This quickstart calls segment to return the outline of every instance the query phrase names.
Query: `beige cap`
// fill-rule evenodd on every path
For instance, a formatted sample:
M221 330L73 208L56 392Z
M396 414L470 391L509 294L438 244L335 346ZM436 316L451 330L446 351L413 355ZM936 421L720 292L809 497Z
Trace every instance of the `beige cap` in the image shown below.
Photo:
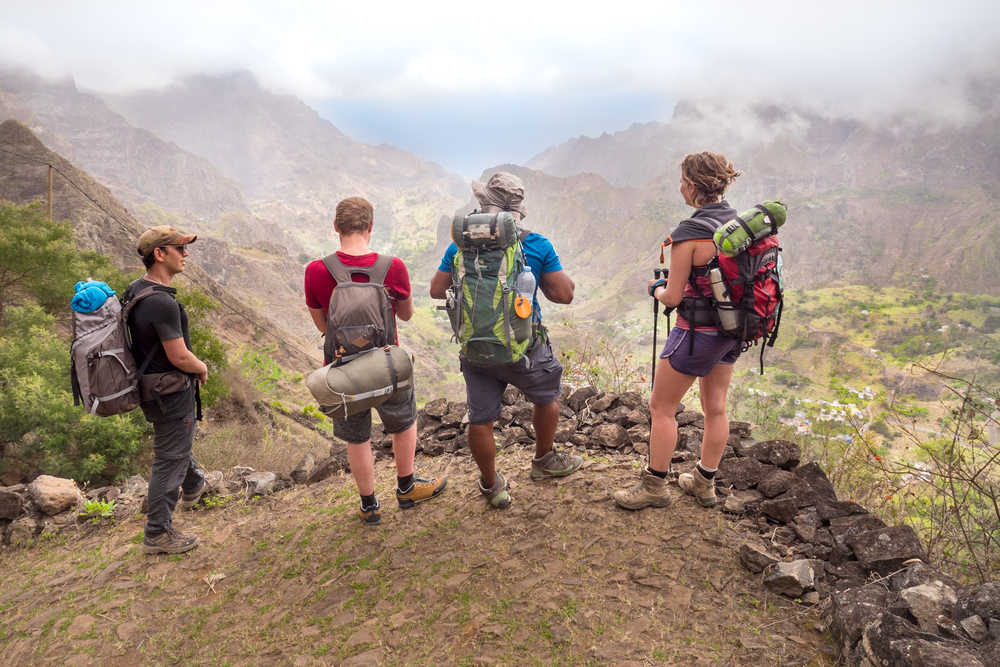
M155 248L170 245L185 245L193 242L197 239L196 235L183 233L172 226L164 225L149 228L139 236L137 251L140 256L144 257L151 253Z

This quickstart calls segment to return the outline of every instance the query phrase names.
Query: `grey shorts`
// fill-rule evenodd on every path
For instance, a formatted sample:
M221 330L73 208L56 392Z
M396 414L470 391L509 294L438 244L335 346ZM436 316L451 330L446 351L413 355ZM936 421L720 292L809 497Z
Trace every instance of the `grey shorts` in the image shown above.
M388 400L375 408L378 412L385 432L390 434L404 431L415 422L417 415L414 391L412 385L407 392L399 392ZM335 420L333 424L335 436L351 444L360 444L368 441L371 437L372 417L370 408L362 412L342 420Z
M526 358L514 364L495 366L475 366L462 357L460 363L466 385L470 424L482 424L492 422L499 418L503 393L509 384L521 390L529 402L539 405L547 405L557 401L560 392L562 365L554 355L550 344L541 342L531 349Z
M742 344L740 340L727 336L687 330L674 327L671 331L660 355L660 359L668 359L674 370L687 375L702 377L708 375L717 364L734 364L740 355ZM690 335L694 337L693 346L690 339Z

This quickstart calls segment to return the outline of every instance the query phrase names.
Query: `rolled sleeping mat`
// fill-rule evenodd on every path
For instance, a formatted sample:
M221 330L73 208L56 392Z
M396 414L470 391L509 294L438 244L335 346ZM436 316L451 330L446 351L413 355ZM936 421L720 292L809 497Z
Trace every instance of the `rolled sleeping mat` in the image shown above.
M343 419L383 403L398 391L405 391L412 387L413 361L411 353L399 346L391 345L366 352L342 365L330 364L314 371L307 376L306 383L322 412L333 419Z
M785 205L779 201L767 201L752 208L742 212L736 218L725 223L717 229L714 235L714 242L720 252L726 256L733 257L740 254L756 241L774 233L785 223L787 212Z
M453 220L451 234L452 239L459 248L470 248L474 247L485 248L506 248L516 239L518 232L515 216L509 212L497 213L474 213L464 216L456 216Z

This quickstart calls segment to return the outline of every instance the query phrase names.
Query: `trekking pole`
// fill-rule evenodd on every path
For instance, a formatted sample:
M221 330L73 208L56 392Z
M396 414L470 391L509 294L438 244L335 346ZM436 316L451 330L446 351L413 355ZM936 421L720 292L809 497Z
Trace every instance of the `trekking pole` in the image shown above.
M652 391L655 374L657 351L658 318L659 312L659 303L654 297L653 302L653 313L654 317L653 326L653 344L651 366L651 382L650 386ZM661 277L661 268L654 268L654 280L659 280Z

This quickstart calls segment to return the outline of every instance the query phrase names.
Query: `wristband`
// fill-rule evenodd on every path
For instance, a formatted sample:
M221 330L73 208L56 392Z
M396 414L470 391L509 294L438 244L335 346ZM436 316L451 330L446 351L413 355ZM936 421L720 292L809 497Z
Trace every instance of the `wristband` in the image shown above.
M667 282L665 279L659 279L650 285L648 290L649 294L652 298L656 298L654 294L656 289L666 286Z

